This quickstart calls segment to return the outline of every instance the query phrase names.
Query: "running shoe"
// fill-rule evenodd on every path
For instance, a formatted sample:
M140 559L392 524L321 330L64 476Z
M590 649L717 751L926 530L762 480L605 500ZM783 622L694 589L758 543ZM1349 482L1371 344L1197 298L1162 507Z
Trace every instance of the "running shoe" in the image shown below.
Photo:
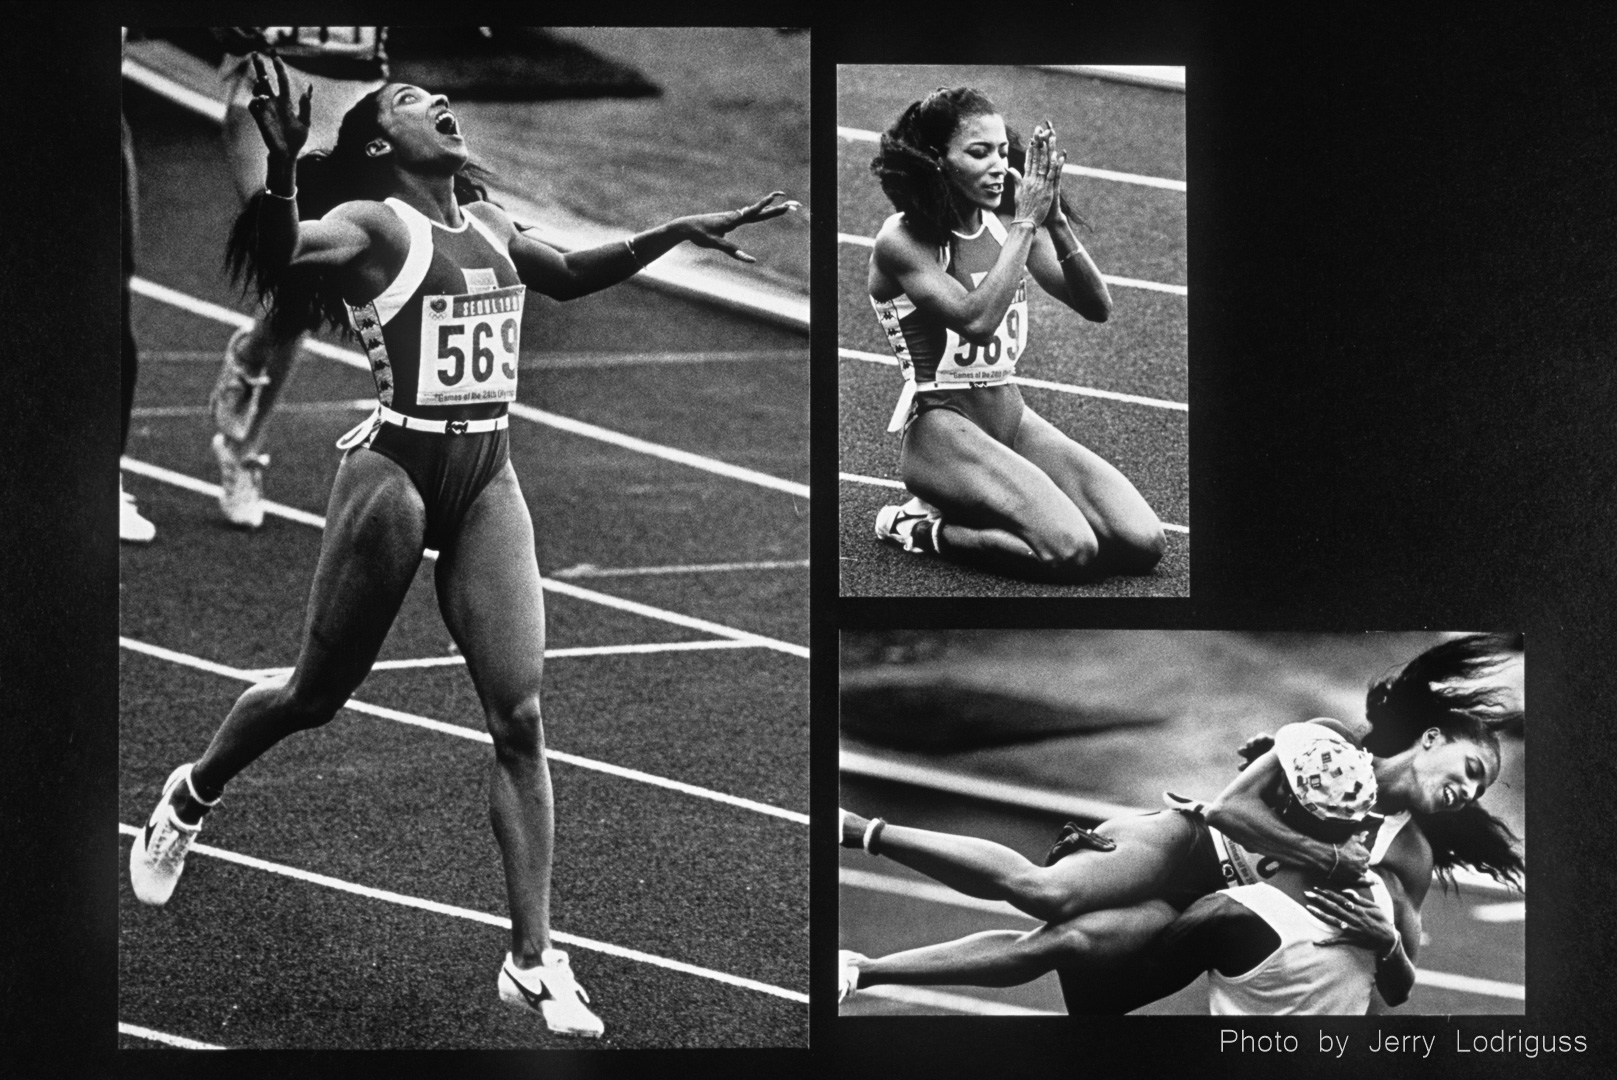
M918 497L913 497L903 505L890 505L882 507L875 519L875 534L879 539L896 544L906 551L917 553L938 553L937 531L941 526L941 515L937 509Z
M838 1003L840 1004L857 993L860 972L854 961L856 954L847 950L840 950L838 955L839 967L839 992Z
M220 507L227 520L234 525L249 529L257 529L263 524L262 474L269 461L268 455L238 453L224 434L216 434L211 442L219 465L221 478Z
M240 358L240 347L254 329L253 324L239 329L230 338L225 349L222 365L209 399L217 431L240 444L248 440L258 412L261 391L269 382L269 375L262 373L254 376Z
M539 1013L550 1031L562 1035L595 1038L604 1034L604 1022L586 1006L589 996L577 982L571 970L566 952L553 948L542 951L540 966L524 969L517 967L511 954L506 955L497 983L500 999L525 1011Z
M187 824L178 818L171 801L172 796L179 784L187 782L193 764L187 763L175 769L165 783L160 799L143 830L135 839L130 854L130 877L136 896L142 903L160 907L168 901L183 870L187 851L201 828L201 823Z
M136 506L134 497L123 490L120 479L120 541L125 542L143 544L151 542L155 536L155 525L141 514Z

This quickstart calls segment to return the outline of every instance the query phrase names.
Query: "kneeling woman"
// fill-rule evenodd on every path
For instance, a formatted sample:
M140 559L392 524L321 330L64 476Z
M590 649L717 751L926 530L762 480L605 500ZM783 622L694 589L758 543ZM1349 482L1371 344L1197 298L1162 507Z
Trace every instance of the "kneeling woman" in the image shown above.
M876 236L867 282L871 302L900 363L905 385L888 431L902 431L901 475L914 500L878 512L875 534L912 552L936 553L1018 576L1074 581L1107 572L1146 573L1157 564L1165 547L1161 523L1137 490L1117 469L1027 407L1012 376L1028 345L1027 271L1046 292L1090 321L1106 321L1113 304L1100 272L1073 233L1059 186L1066 153L1055 148L1056 131L1045 121L1036 128L1024 156L992 102L975 89L941 89L909 106L886 133L871 167L897 211Z
M267 189L247 203L231 240L231 257L279 310L296 304L358 332L370 362L380 403L371 417L339 442L347 451L335 477L298 660L289 678L256 684L239 698L199 760L175 768L129 861L134 892L144 904L164 905L182 873L186 850L230 780L287 735L329 722L369 672L428 546L441 552L434 571L440 609L479 694L494 747L490 814L503 861L511 918L511 948L496 980L501 998L538 1014L558 1034L598 1036L604 1029L549 934L553 807L539 703L544 645L544 610L531 518L509 458L507 405L516 398L521 318L526 288L566 300L616 284L684 240L748 259L724 234L796 208L771 196L741 210L677 219L626 241L564 255L518 232L507 214L487 201L448 99L392 82L360 99L344 116L335 147L297 159L309 132L309 95L294 105L280 60L275 60L278 90L255 55L257 81L251 109L270 151Z

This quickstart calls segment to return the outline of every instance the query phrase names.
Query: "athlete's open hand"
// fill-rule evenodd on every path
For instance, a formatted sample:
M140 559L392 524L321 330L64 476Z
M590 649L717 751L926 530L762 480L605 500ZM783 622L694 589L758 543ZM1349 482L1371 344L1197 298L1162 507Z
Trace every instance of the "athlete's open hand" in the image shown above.
M1016 220L1029 220L1041 227L1050 216L1058 193L1061 172L1065 162L1065 151L1055 151L1051 143L1054 133L1048 122L1044 121L1036 127L1026 149L1023 173L1013 169L1009 170L1016 183Z
M271 56L276 82L272 84L261 54L255 53L250 57L255 70L254 95L248 105L272 158L294 161L309 135L313 84L306 87L295 108L291 97L290 82L285 68L279 56Z
M801 204L794 200L784 199L784 192L776 191L748 206L732 211L686 217L674 221L683 238L700 247L721 250L742 262L753 263L755 259L726 238L727 234L740 226L768 220L801 209ZM784 200L776 203L777 198Z
M1349 890L1342 891L1320 888L1305 891L1305 895L1310 901L1306 910L1338 931L1331 937L1317 943L1321 946L1351 945L1370 949L1376 957L1387 956L1398 936L1398 931L1380 907L1357 892Z

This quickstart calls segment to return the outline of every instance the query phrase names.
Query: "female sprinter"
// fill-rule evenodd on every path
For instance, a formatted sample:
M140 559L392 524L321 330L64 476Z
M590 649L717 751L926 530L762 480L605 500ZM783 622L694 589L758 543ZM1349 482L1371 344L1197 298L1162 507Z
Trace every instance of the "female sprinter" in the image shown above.
M1373 865L1391 893L1398 948L1383 960L1410 975L1420 935L1419 912L1435 869L1446 876L1460 863L1515 884L1525 868L1507 827L1475 803L1499 772L1500 752L1494 729L1521 719L1519 635L1474 635L1439 644L1370 688L1366 722L1355 729L1331 719L1291 727L1327 726L1374 755L1376 830L1368 839L1318 839L1287 823L1273 810L1284 781L1282 760L1265 736L1242 748L1252 764L1207 807L1180 803L1184 811L1114 819L1091 833L1071 826L1042 868L1003 846L971 838L900 828L846 814L842 823L842 843L886 855L970 895L1006 901L1047 924L1031 933L991 932L876 959L843 954L844 987L882 983L1013 985L1059 969L1070 1012L1114 1012L1121 997L1105 976L1125 977L1128 962L1196 900L1229 884L1261 883L1283 864L1313 871L1339 886L1363 879ZM1326 891L1321 909L1357 942L1386 939L1390 929L1372 907L1344 891Z
M553 815L539 700L544 639L543 603L530 517L508 455L507 403L515 399L520 325L525 286L564 300L620 283L683 240L748 259L725 234L796 208L770 196L742 210L677 219L623 242L564 255L517 232L507 214L483 200L460 127L446 100L410 85L388 84L361 99L344 117L335 147L294 164L308 133L309 92L295 108L278 58L273 86L258 56L252 111L271 154L267 188L244 209L232 239L232 263L250 272L275 307L305 303L336 322L345 314L369 355L380 402L376 412L338 444L347 449L334 483L299 656L290 678L254 686L240 697L200 759L174 769L129 862L136 895L147 904L164 904L180 876L187 847L233 777L288 734L327 723L367 675L428 546L441 552L434 571L440 608L477 688L494 745L490 812L505 871L512 924L511 947L497 979L501 998L540 1013L552 1032L597 1037L604 1029L570 971L566 954L551 947L549 916Z
M1082 580L1106 572L1146 573L1159 562L1165 543L1160 521L1133 485L1114 467L1028 408L1011 377L1028 346L1026 271L1052 296L1092 322L1106 321L1113 308L1107 285L1071 228L1059 187L1066 152L1054 149L1056 133L1047 120L1036 127L1025 154L991 101L975 89L940 89L908 107L886 133L871 167L897 211L877 234L867 280L872 306L899 360L905 384L888 431L902 431L901 475L914 500L878 511L875 534L912 552L938 553L1007 573L1064 581Z

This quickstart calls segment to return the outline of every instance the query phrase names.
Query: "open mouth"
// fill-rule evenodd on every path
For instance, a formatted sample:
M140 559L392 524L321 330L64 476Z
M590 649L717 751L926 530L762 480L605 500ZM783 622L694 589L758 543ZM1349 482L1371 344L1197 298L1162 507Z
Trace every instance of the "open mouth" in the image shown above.
M439 115L434 125L437 133L456 136L461 135L457 119L452 112L446 111Z
M1459 798L1452 787L1445 786L1442 794L1443 804L1446 809L1457 809L1459 802Z

